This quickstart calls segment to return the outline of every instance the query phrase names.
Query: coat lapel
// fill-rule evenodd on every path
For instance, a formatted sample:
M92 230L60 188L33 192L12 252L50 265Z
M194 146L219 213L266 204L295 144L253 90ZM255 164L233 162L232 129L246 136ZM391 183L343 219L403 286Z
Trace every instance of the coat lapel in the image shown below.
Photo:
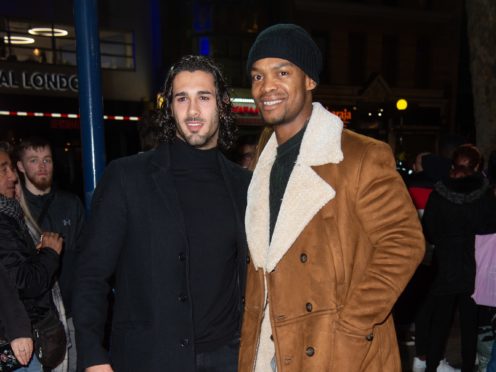
M342 121L326 110L319 103L314 103L312 114L303 138L299 154L295 166L288 182L271 241L269 245L269 192L270 172L277 153L277 143L274 134L267 144L261 156L254 173L248 194L248 204L246 214L246 224L248 244L253 261L257 268L263 267L268 273L273 270L301 233L305 227L324 205L334 198L335 192L331 185L323 180L311 167L331 163L339 163L343 158L341 146Z

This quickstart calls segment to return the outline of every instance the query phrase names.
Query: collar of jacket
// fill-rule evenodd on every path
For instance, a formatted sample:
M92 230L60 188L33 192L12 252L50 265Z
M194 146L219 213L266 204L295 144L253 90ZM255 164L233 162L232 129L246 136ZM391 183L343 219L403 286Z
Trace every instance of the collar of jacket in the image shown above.
M313 110L301 144L300 151L286 189L272 237L269 245L269 186L271 169L277 154L277 142L274 133L270 138L259 159L248 191L248 202L245 219L248 244L253 262L256 268L263 268L270 273L295 241L305 227L321 208L335 196L335 190L316 173L312 167L332 163L336 164L342 161L343 155L341 148L341 137L343 125L340 119L325 109L318 103L313 103Z
M455 204L459 204L460 205L470 203L481 198L486 193L489 188L489 182L481 173L477 173L470 176L454 179L449 177L435 184L435 189L442 197Z

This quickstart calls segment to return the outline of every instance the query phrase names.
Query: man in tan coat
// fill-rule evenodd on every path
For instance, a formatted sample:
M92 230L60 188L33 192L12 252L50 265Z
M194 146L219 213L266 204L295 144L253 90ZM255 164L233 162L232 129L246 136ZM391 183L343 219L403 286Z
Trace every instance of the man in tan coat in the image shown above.
M306 31L297 25L281 24L268 28L258 36L250 51L247 66L252 82L252 94L266 124L274 127L274 134L267 144L256 166L249 190L246 217L246 228L251 260L249 265L242 332L239 371L251 371L306 372L401 371L400 361L391 311L393 305L414 272L424 253L424 242L417 215L403 182L396 170L393 156L387 144L343 129L342 122L318 103L312 103L312 91L318 84L322 61L320 51Z

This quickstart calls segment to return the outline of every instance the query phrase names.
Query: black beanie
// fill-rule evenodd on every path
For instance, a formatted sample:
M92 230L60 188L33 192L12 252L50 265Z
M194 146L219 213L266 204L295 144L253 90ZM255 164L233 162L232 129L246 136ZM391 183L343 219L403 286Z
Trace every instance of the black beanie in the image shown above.
M302 27L292 24L277 24L262 31L257 37L249 52L247 62L247 68L248 74L250 74L252 66L257 60L265 58L279 58L287 60L296 65L318 84L319 82L319 75L322 69L322 55L318 47L308 33Z

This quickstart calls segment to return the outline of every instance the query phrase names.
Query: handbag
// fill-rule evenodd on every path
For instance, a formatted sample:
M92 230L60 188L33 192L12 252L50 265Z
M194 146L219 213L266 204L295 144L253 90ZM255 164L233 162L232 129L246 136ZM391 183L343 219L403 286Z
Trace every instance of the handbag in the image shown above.
M34 323L33 326L34 353L44 367L53 368L57 367L64 359L67 347L67 343L66 334L62 323L54 311L49 311L49 313L42 319Z
M10 372L22 367L18 360L16 358L13 352L9 342L1 340L0 343L0 372Z
M486 235L476 235L475 242L476 272L475 285L475 289L472 297L477 304L487 306L496 307L496 234L488 234Z

